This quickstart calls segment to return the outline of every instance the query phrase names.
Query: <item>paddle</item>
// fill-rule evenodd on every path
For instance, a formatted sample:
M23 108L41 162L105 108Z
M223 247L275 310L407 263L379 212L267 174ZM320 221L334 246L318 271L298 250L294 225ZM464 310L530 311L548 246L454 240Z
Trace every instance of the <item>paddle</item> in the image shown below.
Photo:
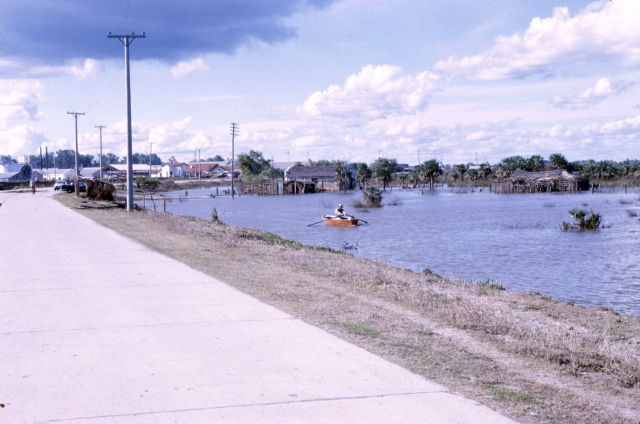
M316 225L316 224L324 222L324 221L325 220L321 221L307 225L309 226Z
M368 222L364 220L360 219L358 220L360 221L368 224Z

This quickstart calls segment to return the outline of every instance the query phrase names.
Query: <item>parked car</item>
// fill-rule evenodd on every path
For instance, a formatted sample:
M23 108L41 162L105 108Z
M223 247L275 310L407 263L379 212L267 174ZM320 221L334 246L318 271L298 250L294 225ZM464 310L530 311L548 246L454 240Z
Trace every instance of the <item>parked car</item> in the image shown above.
M68 181L64 180L57 180L54 185L54 191L56 191L60 190L63 185L70 185L70 183Z
M71 193L75 192L75 181L70 184L64 184L60 186L59 190L64 191L68 191L66 192ZM79 192L86 192L86 184L80 180L79 185Z

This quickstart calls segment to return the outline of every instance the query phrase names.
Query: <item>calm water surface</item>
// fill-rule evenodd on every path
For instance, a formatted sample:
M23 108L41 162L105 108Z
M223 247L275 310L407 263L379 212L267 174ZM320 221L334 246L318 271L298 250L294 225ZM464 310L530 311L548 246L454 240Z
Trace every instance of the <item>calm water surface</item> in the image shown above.
M629 217L627 211L632 210L640 215L638 194L527 194L493 195L485 193L454 194L446 191L421 194L419 190L385 192L382 209L355 210L350 204L361 198L361 193L327 193L292 196L261 196L219 197L211 199L167 203L167 212L209 219L214 206L222 221L235 226L255 228L306 244L342 249L345 243L357 246L357 250L347 250L355 255L381 260L398 267L419 271L428 268L433 272L444 276L476 281L493 280L511 290L539 292L554 298L591 307L607 306L620 312L640 316L640 222L637 217ZM559 231L559 222L571 220L567 212L575 207L592 210L601 214L612 227L596 232L568 233ZM322 214L332 214L338 203L342 203L347 212L370 222L356 228L341 228L306 225L321 220ZM189 196L209 195L212 189L189 190ZM396 206L386 206L395 197L402 203ZM622 205L621 199L633 202Z

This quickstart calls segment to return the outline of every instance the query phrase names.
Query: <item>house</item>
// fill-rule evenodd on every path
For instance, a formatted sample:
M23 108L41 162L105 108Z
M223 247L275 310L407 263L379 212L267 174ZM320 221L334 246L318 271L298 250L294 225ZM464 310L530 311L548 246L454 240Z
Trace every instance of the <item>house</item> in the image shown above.
M96 178L100 178L100 167L92 167L90 168L84 168L80 171L80 175L85 178L89 178L91 179ZM119 173L118 169L111 165L106 165L102 167L103 173L103 178L107 177L106 176Z
M500 181L493 183L495 193L523 193L552 192L563 191L568 192L585 190L589 190L589 179L580 175L572 174L562 169L539 172L531 172L519 170L513 171L510 177Z
M32 171L32 174L35 180L40 181L53 181L63 179L63 174L70 169L62 169L50 168L48 169L37 169Z
M200 163L196 162L194 163L190 163L186 165L186 176L191 177L197 177L199 172L201 172L203 176L213 173L217 169L222 167L218 162L202 162Z
M149 164L132 164L133 175L150 175ZM126 175L127 169L127 164L113 164L109 166L112 166L116 172L117 171L118 175ZM160 165L151 165L151 172L156 169L160 169Z
M299 162L304 166L308 166L310 165L308 160L306 161L281 161L277 162L273 161L270 162L272 168L276 169L283 170L283 171L287 169L291 166L294 165Z
M285 181L288 182L292 181L305 183L312 183L317 191L319 189L326 190L341 190L345 188L343 182L335 181L337 165L321 166L305 166L301 167L293 165L285 170ZM349 166L348 167L351 177L351 181L347 182L347 189L355 188L355 170Z
M29 164L19 163L14 164L0 165L0 181L29 181L32 177L32 169Z
M401 164L396 164L395 169L394 167L394 172L398 173L403 172L409 172L409 171L411 167L407 164L403 163Z
M167 178L178 178L185 177L186 175L187 164L180 162L175 163L166 163L161 166L160 177Z

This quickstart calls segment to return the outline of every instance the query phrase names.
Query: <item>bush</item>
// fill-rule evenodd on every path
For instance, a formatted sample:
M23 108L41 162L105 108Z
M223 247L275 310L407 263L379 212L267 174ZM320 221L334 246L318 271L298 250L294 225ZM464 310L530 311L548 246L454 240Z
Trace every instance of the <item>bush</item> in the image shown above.
M560 228L564 231L582 231L586 230L595 231L599 229L602 223L602 219L601 215L593 212L593 211L588 212L586 211L575 208L568 212L574 220L574 225L563 221Z
M382 198L382 191L378 187L370 186L362 191L364 203L369 207L380 207Z

